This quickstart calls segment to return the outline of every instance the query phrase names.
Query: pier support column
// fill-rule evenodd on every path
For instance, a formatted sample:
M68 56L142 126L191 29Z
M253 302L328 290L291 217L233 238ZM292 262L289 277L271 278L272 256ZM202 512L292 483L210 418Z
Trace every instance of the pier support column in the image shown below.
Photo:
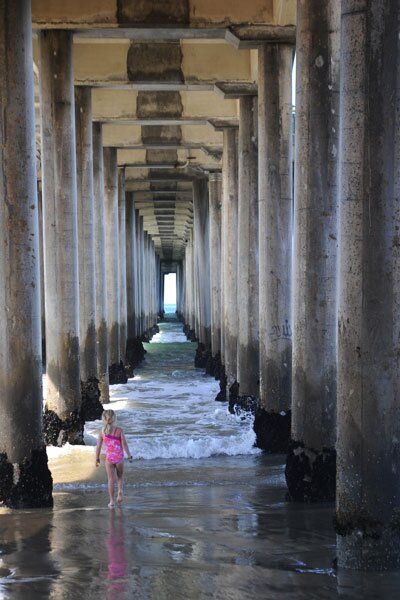
M12 508L52 507L52 479L47 464L47 456L42 435L42 383L39 230L36 179L34 95L34 83L32 65L32 43L30 2L17 0L13 2L2 2L0 6L0 232L1 241L0 278L2 284L2 298L0 304L0 501Z
M398 1L367 0L361 4L353 0L342 4L341 90L340 161L340 259L338 369L337 511L336 515L338 567L368 570L400 569L400 406L399 402L400 384L399 360L400 350L400 218L399 205L400 183L400 96L399 87L400 65L400 45L398 33L400 10Z
M79 283L78 260L77 204L75 117L72 52L72 32L56 30L47 30L39 33L40 73L40 93L42 128L42 183L43 191L46 339L45 430L47 443L60 445L67 441L74 444L83 442L83 426L80 413L81 401L79 348Z
M97 376L96 305L95 280L94 200L93 177L93 147L92 122L91 88L82 86L75 88L75 117L76 139L77 175L78 236L79 290L80 352L80 369L82 401L81 416L84 421L100 419L103 409L98 397L100 393Z
M296 124L294 214L294 253L292 397L292 426L290 446L286 469L286 478L291 498L298 501L310 501L333 500L335 494L336 382L337 315L337 190L339 47L339 16L340 4L335 0L319 3L307 0L298 4L296 51L297 62L296 91Z
M126 256L126 207L125 184L125 169L121 167L118 171L118 222L119 262L119 278L120 300L120 316L119 320L120 336L119 345L120 343L120 359L125 366L126 358L127 328L127 287ZM133 376L133 367L126 365L129 376Z
M223 367L225 374L221 373L220 386L221 390L217 397L218 400L227 400L230 388L237 383L237 342L238 320L237 293L237 244L238 208L238 129L233 127L223 129L222 197L221 233L222 239L222 264L223 298L222 313L224 338L223 343L224 353L222 357Z
M222 179L220 173L214 173L209 175L209 196L210 242L210 258L211 312L211 342L212 362L209 374L219 377L221 358L221 209Z
M259 226L259 287L260 387L260 405L255 417L254 428L257 435L257 445L268 452L287 452L290 434L292 338L291 297L292 226L292 152L291 125L292 121L291 80L293 47L282 44L263 44L258 51L258 126L259 140L258 144Z
M93 169L94 203L95 247L96 314L97 370L101 399L102 403L109 403L108 346L107 317L107 284L106 271L105 224L104 178L102 134L102 125L99 123L93 123Z
M257 97L251 96L242 96L239 100L238 179L238 220L237 241L238 263L237 301L238 323L237 378L239 385L239 395L243 402L245 398L251 397L254 401L259 395L259 318L258 225L258 178L257 127ZM232 397L231 403L235 401Z
M145 352L141 342L138 337L137 322L137 291L138 284L137 277L138 272L137 265L137 225L136 221L137 217L137 213L134 202L134 193L129 193L126 198L126 262L127 292L127 327L126 360L133 369L143 360Z
M117 154L116 148L107 147L103 149L104 169L105 220L106 279L107 283L108 340L109 358L109 384L126 383L127 379L120 352L120 286L119 233L118 189Z
M210 257L209 234L209 210L208 185L206 180L195 180L193 183L193 203L194 235L195 282L196 288L198 328L196 332L199 338L199 345L195 361L197 367L205 368L209 357L211 353L211 301L210 278Z

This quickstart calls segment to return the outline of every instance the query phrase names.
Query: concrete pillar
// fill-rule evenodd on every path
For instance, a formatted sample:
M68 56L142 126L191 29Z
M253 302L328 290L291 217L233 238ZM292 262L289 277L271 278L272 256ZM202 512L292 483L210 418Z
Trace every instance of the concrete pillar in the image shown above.
M39 241L40 263L40 289L41 311L41 325L42 347L42 363L45 368L45 297L44 274L44 259L43 236L43 210L42 193L41 186L38 181L37 190L38 205L39 227Z
M341 30L342 34L340 108L340 261L338 366L337 508L336 517L338 566L342 568L373 570L400 569L400 542L399 519L400 495L399 475L400 465L399 345L400 335L400 217L399 208L400 180L400 103L399 80L400 70L398 25L400 16L399 3L393 0L367 0L362 3L351 0L342 5Z
M308 0L298 4L296 51L297 62L296 99L294 233L292 404L292 439L287 461L286 476L290 498L301 501L334 499L335 491L335 449L337 313L337 206L338 93L339 77L339 4L335 0L319 3Z
M258 325L259 321L258 268L258 189L257 164L258 160L257 147L257 97L245 96L239 99L238 180L238 231L237 236L238 268L237 299L238 323L237 374L240 396L258 398L259 392L259 336Z
M257 445L269 452L287 452L290 434L292 339L291 294L292 228L292 146L291 127L292 119L291 80L293 47L282 44L263 44L258 51L258 135L259 167L258 174L259 196L258 200L259 214L259 305L260 359L260 408L257 412L254 425L257 436Z
M215 173L209 175L209 200L210 258L211 312L211 347L213 357L220 354L221 348L221 205L222 179L220 173Z
M237 297L237 238L238 216L238 130L234 128L225 128L223 132L222 196L222 217L221 221L222 243L223 250L222 257L223 285L223 297L222 316L224 324L224 353L222 360L225 368L226 384L228 390L237 380L237 342L238 320ZM224 379L221 379L221 399L226 399L226 387L224 388Z
M122 168L118 170L118 224L119 232L118 236L119 246L119 278L120 300L120 317L119 321L120 331L120 358L125 365L127 334L127 289L126 266L126 208L125 185L125 170Z
M135 320L136 332L136 336L139 337L141 336L141 329L140 325L141 319L141 307L140 284L140 217L139 212L136 208L135 213L135 255L134 259L135 279L135 297L136 315Z
M195 281L196 290L197 326L196 332L199 338L199 346L195 361L196 366L202 368L206 368L208 359L211 357L211 296L210 273L210 253L209 230L209 211L208 184L206 180L195 180L193 183L193 203L194 237Z
M128 193L126 197L126 277L127 299L127 331L126 354L126 360L132 369L138 365L144 357L144 349L141 342L138 337L137 313L138 309L138 289L137 247L137 224L138 212L135 208L133 193Z
M81 414L85 421L99 419L102 413L103 408L99 400L100 391L98 386L97 371L96 308L95 275L95 248L93 164L92 108L91 103L91 89L87 87L76 87L75 92L75 117L76 139L77 177L78 235L79 291L79 312L80 370L82 399Z
M134 291L135 287L135 232L136 216L133 193L131 192L126 194L126 275L127 309L127 340L135 338L136 334L135 329L135 295Z
M0 198L0 226L1 242L0 277L2 288L0 307L0 501L9 507L23 508L52 506L52 479L47 464L47 457L42 435L41 332L39 231L36 180L34 94L34 84L32 66L32 43L30 2L23 0L0 3Z
M109 380L110 384L127 382L120 351L120 270L119 247L119 227L117 153L116 148L107 147L103 149L104 171L105 220L106 279L107 283L108 338L109 358Z
M144 237L143 220L143 216L140 216L139 221L139 283L140 305L140 335L143 336L146 330L145 325L145 300L144 283L145 279L144 262Z
M45 429L47 443L60 445L67 441L80 444L83 440L83 426L80 416L81 401L79 347L79 291L77 213L76 157L75 134L75 112L72 55L72 32L56 30L47 30L39 33L41 125L42 149L42 183L43 195L46 337Z
M107 289L106 264L105 219L104 174L103 159L102 127L100 123L93 123L93 169L94 203L95 247L96 314L97 372L102 403L109 403L109 382L108 367L109 363L108 352L107 309Z

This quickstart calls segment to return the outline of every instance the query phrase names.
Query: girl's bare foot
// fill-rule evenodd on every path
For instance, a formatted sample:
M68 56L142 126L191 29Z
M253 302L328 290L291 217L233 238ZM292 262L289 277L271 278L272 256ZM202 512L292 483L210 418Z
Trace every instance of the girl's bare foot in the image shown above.
M122 491L118 491L117 498L117 503L120 504L121 504L123 500L123 496Z
M109 508L114 508L115 506L114 502L112 501L110 501L108 505Z

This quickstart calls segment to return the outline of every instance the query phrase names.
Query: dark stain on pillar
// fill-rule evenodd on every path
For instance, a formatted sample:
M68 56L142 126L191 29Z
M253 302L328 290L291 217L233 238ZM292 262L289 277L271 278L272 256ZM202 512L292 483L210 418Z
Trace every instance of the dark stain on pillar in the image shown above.
M101 418L103 407L100 401L100 395L99 380L95 377L89 377L86 382L81 381L81 418L84 424L87 421L93 421Z
M258 407L255 413L253 428L256 434L256 446L268 453L288 453L289 445L291 426L291 410L279 412L267 411L260 407Z
M140 364L143 360L145 356L146 351L141 340L137 337L133 338L127 338L126 360L132 365L132 368L134 368Z
M189 0L151 0L118 0L117 7L117 19L119 25L168 25L172 24L177 25L189 25L190 21L190 15Z
M73 410L66 419L62 419L53 411L46 408L43 415L43 425L44 437L46 445L51 445L61 447L68 441L71 445L84 445L83 433L84 423L81 418L80 410Z
M127 58L127 74L129 81L144 83L157 81L161 83L167 83L180 84L184 83L184 75L181 67L182 61L182 52L180 43L176 41L168 42L149 42L132 42L128 51Z
M30 458L26 457L22 462L17 465L13 465L8 461L6 453L0 454L0 501L10 508L40 508L53 506L52 489L53 483L51 474L49 469L46 449L43 445L43 448L32 450Z
M214 401L225 402L227 401L227 377L225 367L222 363L220 364L219 373L220 390L218 393Z
M208 362L212 357L211 351L209 347L208 347L203 343L199 342L196 351L194 362L196 368L206 369Z
M268 383L268 399L261 399L261 404L267 400L270 406L279 407L279 410L287 411L291 405L291 376L292 354L291 346L286 348L278 355L279 359L277 361L270 359L266 361L266 375Z
M334 501L336 492L336 450L333 448L322 448L322 450L318 450L310 448L306 448L302 441L297 441L291 440L289 447L289 451L286 463L285 474L288 490L287 499L299 502L311 502Z

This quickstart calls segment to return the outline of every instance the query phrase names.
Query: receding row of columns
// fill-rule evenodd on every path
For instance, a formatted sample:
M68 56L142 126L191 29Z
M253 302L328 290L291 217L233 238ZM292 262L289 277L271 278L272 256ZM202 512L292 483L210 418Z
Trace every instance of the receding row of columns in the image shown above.
M209 176L209 203L194 192L194 230L186 245L183 318L202 344L208 345L213 356L220 352L221 398L254 410L258 445L271 452L287 452L286 478L291 499L305 501L337 500L338 566L354 568L390 568L400 566L400 538L397 520L400 507L399 468L400 411L398 365L400 316L398 258L400 218L398 207L399 168L398 115L398 58L388 61L385 56L399 57L397 27L400 9L395 1L335 2L318 3L308 1L298 3L296 54L297 58L296 102L295 177L292 185L292 135L291 76L293 47L274 44L260 46L258 53L258 103L252 96L239 97L239 128L225 128L221 192L216 192L216 175ZM204 334L204 305L208 296L211 310L211 336ZM201 229L208 210L211 218L208 234ZM209 255L205 250L206 235L210 236ZM202 273L203 264L211 267Z
M52 486L44 443L83 443L83 423L101 415L101 402L109 402L109 384L133 374L132 368L143 356L142 336L150 336L157 321L157 287L160 265L153 241L143 227L143 218L135 208L134 194L125 192L124 170L118 168L116 148L103 148L101 125L92 121L91 90L84 87L73 89L72 32L51 30L39 32L42 182L41 187L41 211L39 216L37 196L31 16L29 2L19 0L0 5L0 91L1 107L0 132L1 237L3 241L0 265L4 292L1 311L0 489L0 501L10 506L47 506L52 504ZM45 410L43 419L41 321L45 328ZM44 294L44 311L41 311L41 287ZM40 245L44 249L41 267Z

